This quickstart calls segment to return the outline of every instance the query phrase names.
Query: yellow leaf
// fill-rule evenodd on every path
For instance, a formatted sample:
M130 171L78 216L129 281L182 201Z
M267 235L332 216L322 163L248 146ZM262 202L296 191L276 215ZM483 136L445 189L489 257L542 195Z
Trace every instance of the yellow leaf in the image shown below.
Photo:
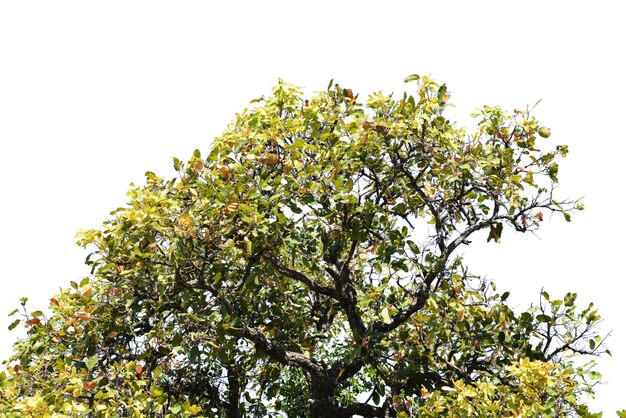
M187 407L187 412L191 413L194 416L201 412L202 408L198 406L193 405L189 405L191 406Z
M434 196L436 192L436 189L432 187L432 186L429 182L425 182L424 185L424 189L427 196Z
M389 311L387 307L386 307L381 311L381 315L383 319L383 320L386 324L390 324L392 321L391 317L390 316Z
M232 213L237 211L238 209L238 204L236 203L231 203L226 206L225 211L228 213Z

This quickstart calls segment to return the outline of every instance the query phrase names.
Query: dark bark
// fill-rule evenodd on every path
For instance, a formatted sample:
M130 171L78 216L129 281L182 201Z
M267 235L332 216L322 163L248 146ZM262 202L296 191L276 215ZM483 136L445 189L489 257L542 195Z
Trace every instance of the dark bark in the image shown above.
M227 418L240 418L241 415L239 409L240 385L239 378L238 374L233 367L227 367L228 377L228 386L229 390L228 399L228 405Z
M313 418L328 418L335 417L337 412L335 397L334 392L335 392L336 382L325 373L318 374L310 374L311 406L311 414Z

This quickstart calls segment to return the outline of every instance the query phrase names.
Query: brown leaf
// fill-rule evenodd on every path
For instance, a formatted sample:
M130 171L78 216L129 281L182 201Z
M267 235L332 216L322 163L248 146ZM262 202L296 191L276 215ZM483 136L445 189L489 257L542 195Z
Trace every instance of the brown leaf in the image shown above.
M93 318L91 318L91 314L87 312L79 311L80 312L76 312L75 316L83 320L84 321L89 321Z
M137 374L141 374L143 370L143 369L142 365L138 364L138 366L137 364L135 368L137 373Z
M375 128L376 131L382 134L386 134L389 132L389 128L382 125L376 125Z
M491 225L490 226L490 239L494 239L496 243L500 243L501 239L500 234L499 236L498 230L495 226Z
M218 169L222 174L227 175L230 171L230 167L229 167L225 165L219 165L218 163Z
M457 319L459 322L463 320L464 318L464 310L459 310L457 313Z
M543 221L543 216L542 212L538 212L535 216L539 221Z
M39 318L33 318L26 321L24 322L28 325L33 325L40 324L40 322L41 322Z
M50 303L56 306L59 306L59 302L54 298L51 298L50 301Z
M258 161L262 163L262 164L273 165L277 164L279 161L279 156L276 154L270 153L268 153L258 159Z
M94 381L83 381L83 388L87 390L94 390L97 386L98 383Z
M86 287L81 289L80 293L81 297L90 298L92 295L93 291L90 285Z
M460 285L456 285L454 288L455 295L458 296L462 293L462 287Z

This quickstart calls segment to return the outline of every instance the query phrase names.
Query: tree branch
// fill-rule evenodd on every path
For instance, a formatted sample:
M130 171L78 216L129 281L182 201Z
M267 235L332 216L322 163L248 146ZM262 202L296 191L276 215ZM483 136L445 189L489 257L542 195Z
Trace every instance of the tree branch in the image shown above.
M301 368L316 375L323 374L325 371L324 367L318 362L301 353L292 351L287 351L260 331L245 325L236 328L232 328L226 331L235 336L245 338L252 342L257 350L265 352L272 359L282 364L293 365Z
M341 300L339 293L334 288L321 285L302 273L282 265L275 257L269 256L267 258L273 267L283 276L293 279L306 285L311 291L328 296L339 301Z

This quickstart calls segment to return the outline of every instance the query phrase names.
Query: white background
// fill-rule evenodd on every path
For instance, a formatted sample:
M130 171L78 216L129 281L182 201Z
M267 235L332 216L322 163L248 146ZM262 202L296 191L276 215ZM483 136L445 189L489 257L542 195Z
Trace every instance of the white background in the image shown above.
M331 78L362 94L378 90L400 93L412 87L401 82L410 73L431 74L440 82L446 82L457 106L451 116L468 125L468 113L484 104L500 104L510 109L543 100L534 114L552 130L551 144L568 143L572 154L561 164L561 197L583 197L587 208L568 224L558 215L546 222L538 237L504 232L503 243L486 245L482 236L465 252L474 272L496 279L500 290L512 290L511 302L522 307L537 301L542 286L555 297L569 290L577 291L582 302L595 301L605 319L604 332L613 331L609 344L615 356L600 361L606 383L600 386L593 407L610 412L626 407L626 326L624 320L624 188L626 67L624 63L625 15L617 1L442 1L231 2L92 1L0 1L0 314L0 357L5 358L17 333L8 333L6 314L28 295L32 309L44 307L58 288L89 273L82 263L86 253L74 245L74 234L81 228L97 227L110 211L124 203L129 182L142 183L145 170L171 174L171 156L189 157L195 148L207 150L212 138L220 134L234 115L252 99L267 93L279 77L312 91L324 89Z

